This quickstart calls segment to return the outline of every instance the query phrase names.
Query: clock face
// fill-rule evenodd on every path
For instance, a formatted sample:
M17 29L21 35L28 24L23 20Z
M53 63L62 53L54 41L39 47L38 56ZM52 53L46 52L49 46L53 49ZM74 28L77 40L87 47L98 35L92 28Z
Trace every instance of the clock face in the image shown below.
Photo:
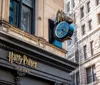
M65 37L66 37L67 34L69 29L69 26L67 22L63 21L64 22L59 23L56 28L55 30L55 34L57 38L61 39Z

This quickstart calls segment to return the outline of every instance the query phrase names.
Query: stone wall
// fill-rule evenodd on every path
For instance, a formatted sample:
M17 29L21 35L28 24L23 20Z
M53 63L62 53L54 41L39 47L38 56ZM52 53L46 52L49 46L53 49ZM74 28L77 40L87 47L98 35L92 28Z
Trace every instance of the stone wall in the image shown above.
M75 1L75 6L73 9L71 5L70 6L70 10L71 8L70 12L72 15L74 20L74 13L75 15L76 22L74 23L75 25L75 29L77 30L76 34L77 32L77 39L78 47L77 47L79 51L79 60L80 64L79 62L80 66L79 64L80 80L80 85L86 85L87 83L86 68L91 67L89 66L95 65L96 69L96 74L97 80L95 82L88 84L91 85L99 85L100 83L99 84L100 80L100 68L99 70L100 66L99 68L100 64L99 65L100 60L99 62L100 56L100 24L98 22L98 18L97 16L100 12L100 5L97 6L96 4L96 0L73 0ZM84 56L83 46L84 46L85 45L87 46L86 50L87 54L87 58L85 61ZM80 8L83 7L84 5L84 16L85 17L81 18ZM84 25L85 23L85 32L87 32L83 35L82 36L82 31L81 26ZM89 30L89 28L88 21L91 20L92 20L92 30ZM91 51L90 44L91 41L93 41L93 55L91 55ZM87 3L90 1L90 10L91 10L88 14L87 9ZM73 52L70 52L70 48L71 50L73 45L74 48L75 44L74 43L71 47L70 46L68 51L71 53L69 53L70 55L68 57L72 54L73 54L75 50L75 48ZM66 0L65 1L65 5L70 1L71 4L71 0ZM66 11L66 7L64 10Z
M48 28L49 30L48 25L48 19L56 20L55 19L56 15L56 11L57 13L58 9L63 10L63 0L57 0L59 1L53 0L35 0L35 36L33 35L29 35L31 34L26 33L19 29L12 26L11 26L7 28L5 28L5 30L8 30L8 28L13 29L14 30L9 30L9 32L9 33L16 32L12 34L14 35L10 35L13 36L13 37L17 35L19 38L17 39L23 40L23 38L26 43L28 40L29 45L30 44L35 41L31 41L33 40L38 41L39 39L41 43L42 42L47 44L49 45L45 46L45 50L49 51L50 52L55 54L55 53L60 56L65 57L66 55L66 50L65 52L66 47L66 43L64 41L63 46L62 48L64 49L61 49L53 45L48 42L49 41L48 36L49 38L48 33L49 33ZM9 8L10 0L0 0L0 20L1 20L5 21L9 23ZM40 44L40 48L44 48L43 44ZM37 40L35 40L34 36L35 37L37 37ZM24 36L22 37L20 37L20 36L21 33L21 36ZM37 41L36 43L38 43ZM37 45L38 47L38 44Z

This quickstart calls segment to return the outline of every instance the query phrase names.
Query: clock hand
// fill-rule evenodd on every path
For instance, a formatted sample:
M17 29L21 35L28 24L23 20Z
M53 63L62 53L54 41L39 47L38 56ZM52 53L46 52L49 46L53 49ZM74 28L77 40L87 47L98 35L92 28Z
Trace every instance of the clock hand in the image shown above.
M64 28L61 30L64 32L67 30Z

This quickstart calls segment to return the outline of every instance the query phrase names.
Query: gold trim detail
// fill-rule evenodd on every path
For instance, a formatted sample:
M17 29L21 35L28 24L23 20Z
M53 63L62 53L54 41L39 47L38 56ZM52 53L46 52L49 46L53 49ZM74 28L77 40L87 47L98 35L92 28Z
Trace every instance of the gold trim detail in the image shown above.
M37 64L37 62L32 60L32 59L29 58L25 55L22 56L18 54L11 52L9 52L8 57L10 63L15 63L21 65L26 65L32 68L36 68Z

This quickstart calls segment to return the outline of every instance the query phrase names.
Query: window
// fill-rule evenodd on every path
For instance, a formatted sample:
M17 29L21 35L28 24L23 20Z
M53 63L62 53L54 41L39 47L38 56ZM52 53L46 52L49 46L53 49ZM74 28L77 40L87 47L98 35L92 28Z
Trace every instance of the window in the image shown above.
M76 13L74 13L73 17L74 17L73 21L74 19L74 25L76 22Z
M34 13L35 9L34 11L35 7L35 2L34 1L36 0L10 0L10 7L9 11L10 9L9 18L9 23L21 29L22 30L31 34L34 34L34 17L35 11Z
M76 77L74 73L72 76L72 85L76 85L76 81L75 78L76 80L75 76Z
M87 84L91 83L95 81L96 81L96 72L95 65L94 65L90 67L89 66L86 70L87 74Z
M89 30L93 29L92 28L92 20L89 20L88 22Z
M87 58L87 46L85 46L87 45L83 46L83 50L84 52L83 51L84 55L84 60L88 59Z
M78 80L80 80L79 76L79 72L77 72L76 75L76 85L80 85L80 81Z
M79 53L77 49L75 52L75 57L76 63L79 63Z
M90 4L90 0L87 4L87 11L89 14L90 11L90 7L91 9Z
M66 7L68 13L70 10L70 2L67 3L67 9Z
M93 48L93 41L90 42L90 43L91 55L95 54L92 52L94 51Z
M49 43L50 43L60 48L62 48L62 42L59 42L59 41L55 39L54 34L54 28L55 24L54 26L54 21L50 19L48 21L49 26L49 30L48 35L49 33L48 37L49 35Z
M100 4L100 0L96 0L96 4L99 5Z
M98 15L98 22L100 25L100 12Z
M77 72L73 74L72 77L72 85L80 85L80 83L79 79L80 81L79 76L79 72Z
M75 37L74 38L76 44L77 42L77 31L74 31L74 35Z
M72 8L76 7L75 6L75 2L76 1L72 0Z
M80 12L81 10L81 18L85 17L84 16L84 7L81 7Z
M82 25L81 29L82 33L83 36L85 33L85 25Z

